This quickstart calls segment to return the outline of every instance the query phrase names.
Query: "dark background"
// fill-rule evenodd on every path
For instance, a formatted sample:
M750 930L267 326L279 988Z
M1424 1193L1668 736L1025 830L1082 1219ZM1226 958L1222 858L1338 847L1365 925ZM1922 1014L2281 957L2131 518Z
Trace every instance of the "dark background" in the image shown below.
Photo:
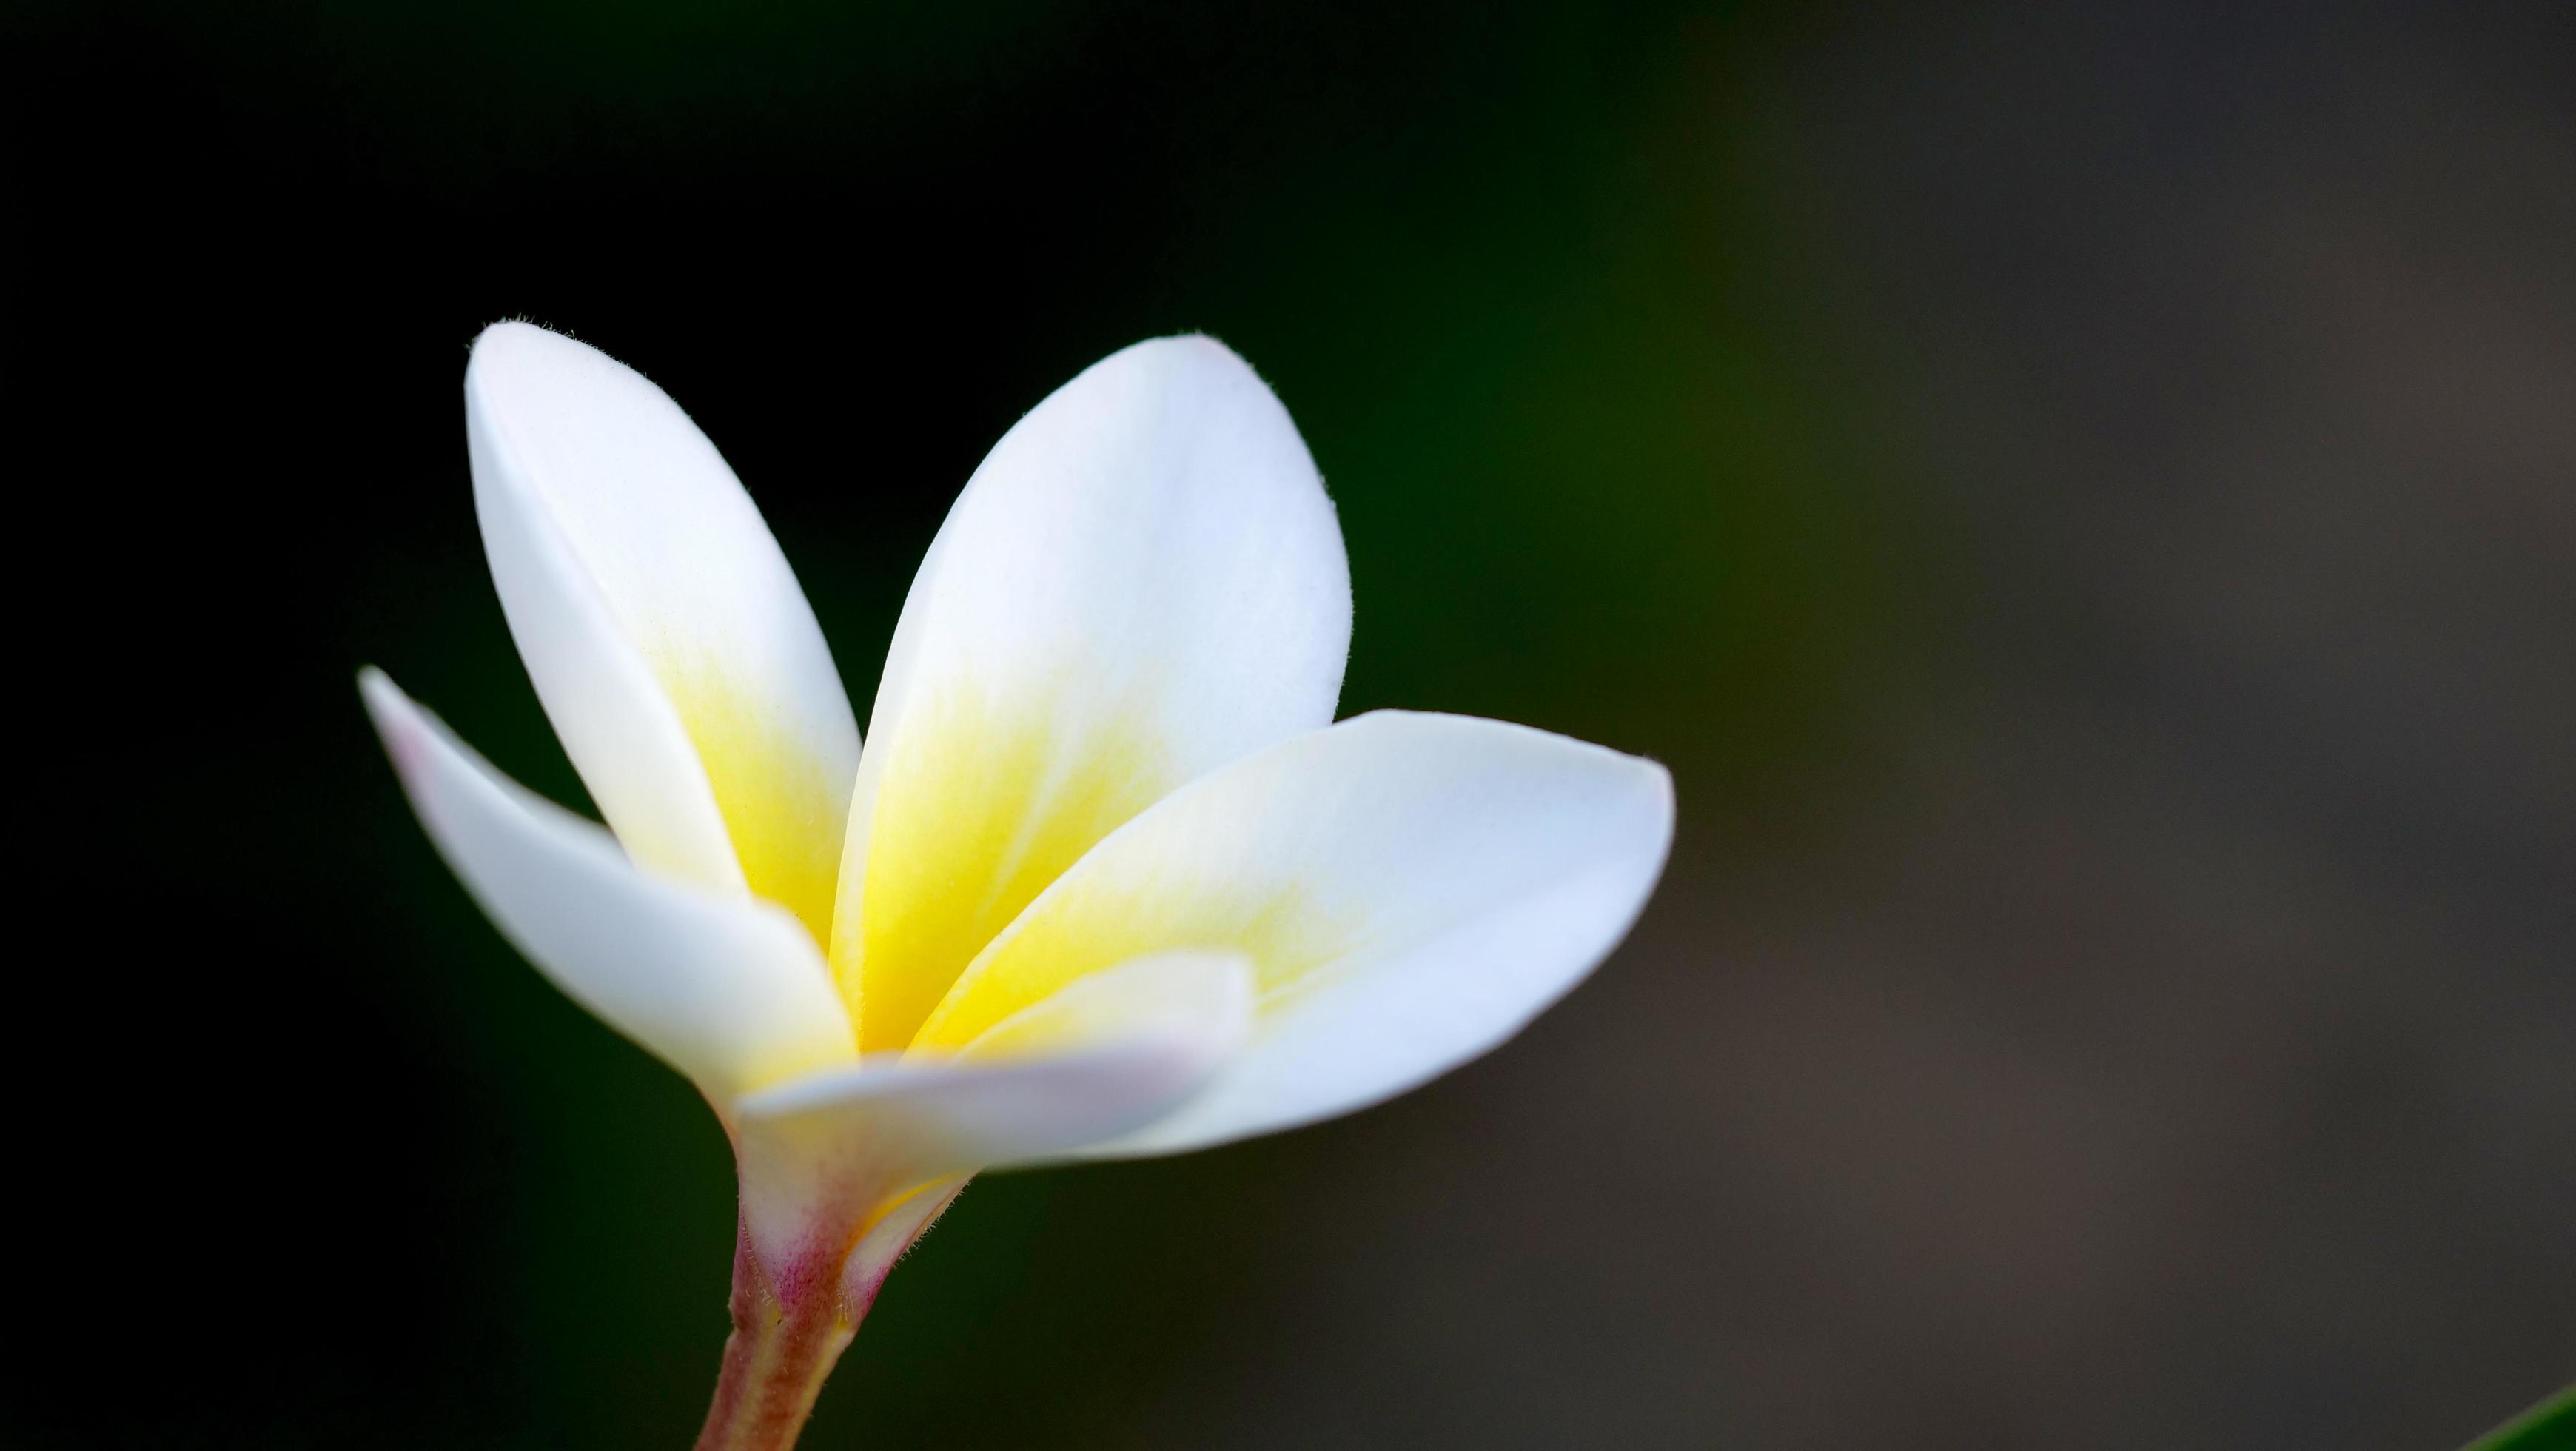
M2576 1373L2576 6L1415 6L466 3L5 4L7 450L30 898L14 960L11 1315L0 1438L7 1446L680 1446L697 1426L722 1338L733 1209L722 1135L686 1088L518 964L427 849L359 715L351 672L376 661L523 781L579 802L502 628L471 521L457 384L473 333L504 315L562 326L642 369L693 411L764 505L864 706L911 567L959 484L1011 419L1094 357L1153 332L1208 329L1261 367L1300 421L1341 506L1359 607L1345 712L1391 703L1506 715L1665 759L1680 782L1682 838L1657 903L1600 977L1503 1052L1397 1104L1333 1125L1185 1159L982 1182L900 1270L825 1398L811 1446L2451 1447Z

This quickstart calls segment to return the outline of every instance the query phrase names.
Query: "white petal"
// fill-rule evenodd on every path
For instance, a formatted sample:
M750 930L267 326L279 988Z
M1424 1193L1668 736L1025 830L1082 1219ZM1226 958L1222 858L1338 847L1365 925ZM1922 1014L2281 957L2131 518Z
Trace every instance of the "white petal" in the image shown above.
M793 909L819 937L826 934L859 739L855 720L812 611L762 518L716 449L670 399L639 374L585 344L526 324L499 323L478 338L467 372L467 419L478 511L504 610L547 712L603 814L639 863L702 885L749 889Z
M1088 846L1174 788L1235 757L1329 722L1348 651L1349 574L1336 519L1308 453L1280 403L1242 360L1211 340L1190 336L1139 343L1095 365L1039 405L1001 440L959 497L912 585L879 690L853 804L832 958L869 1050L900 1048L975 952Z
M1144 957L1072 981L1051 995L988 1027L956 1052L968 1060L1009 1060L1141 1040L1229 1042L1239 1039L1252 1021L1254 966L1238 952L1185 949Z
M767 903L726 897L638 872L603 830L504 779L372 668L361 675L362 694L416 810L442 855L506 936L570 997L698 1083L720 1105L752 1089L854 1060L855 1039L812 937L787 913Z
M757 1243L773 1254L845 1234L847 1225L898 1202L900 1192L976 1171L1058 1158L1162 1118L1201 1086L1242 1040L1249 1014L1248 967L1228 954L1178 953L1098 974L1103 988L1039 1008L971 1058L900 1061L884 1058L783 1083L740 1101L736 1132L746 1221ZM1013 1056L1042 1045L1046 1056Z
M1176 947L1231 948L1254 961L1259 995L1253 1038L1200 1097L1106 1154L1171 1152L1315 1121L1395 1095L1497 1045L1579 981L1619 941L1650 893L1669 848L1673 807L1669 776L1656 764L1531 729L1465 717L1378 712L1284 743L1186 787L1103 842L1043 895L973 965L921 1031L919 1051L972 1041L992 1024L1108 965Z

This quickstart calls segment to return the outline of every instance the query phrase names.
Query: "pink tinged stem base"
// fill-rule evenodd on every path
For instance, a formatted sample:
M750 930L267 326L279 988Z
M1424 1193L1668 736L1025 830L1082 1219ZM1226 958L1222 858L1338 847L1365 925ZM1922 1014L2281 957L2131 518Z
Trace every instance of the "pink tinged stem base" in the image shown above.
M708 1417L695 1444L696 1451L789 1451L796 1443L828 1375L852 1340L897 1259L933 1222L963 1185L936 1188L899 1207L866 1234L817 1236L786 1255L762 1254L748 1225L739 1233L729 1308L732 1326Z
M874 1297L875 1283L857 1300L840 1293L837 1274L827 1274L819 1286L792 1266L785 1277L771 1275L752 1252L746 1235L738 1244L730 1306L732 1325L708 1418L696 1443L697 1451L781 1451L794 1445L829 1373L853 1337Z

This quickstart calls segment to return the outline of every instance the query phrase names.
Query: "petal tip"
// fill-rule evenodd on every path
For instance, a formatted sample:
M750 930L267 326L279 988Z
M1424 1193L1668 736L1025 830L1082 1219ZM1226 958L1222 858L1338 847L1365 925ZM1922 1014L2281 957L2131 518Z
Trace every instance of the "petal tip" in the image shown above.
M1192 331L1149 340L1150 344L1158 344L1178 350L1189 350L1239 363L1243 361L1240 355L1223 341L1206 332Z
M419 754L421 729L417 705L378 668L368 664L358 671L357 681L363 705L398 769L404 776L411 776Z
M470 405L487 405L540 384L548 375L581 375L583 370L601 367L623 368L605 353L568 333L520 319L505 319L486 326L470 344L466 374L466 390Z
M1174 368L1210 373L1231 374L1259 382L1260 374L1242 355L1219 338L1203 332L1190 332L1149 339L1130 349Z
M479 357L491 352L542 347L555 343L574 342L569 336L524 319L506 318L489 324L478 334L470 347L471 355Z

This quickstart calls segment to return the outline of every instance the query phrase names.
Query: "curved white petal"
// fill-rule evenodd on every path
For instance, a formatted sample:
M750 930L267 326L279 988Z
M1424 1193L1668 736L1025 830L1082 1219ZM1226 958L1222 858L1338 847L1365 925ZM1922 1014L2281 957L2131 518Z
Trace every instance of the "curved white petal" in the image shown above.
M420 818L443 856L504 934L556 985L612 1026L688 1076L721 1105L763 1085L851 1062L856 1043L815 943L793 917L768 903L732 899L644 874L628 862L605 831L502 778L379 672L362 672L361 693Z
M1232 1042L1239 1039L1252 1021L1255 974L1252 962L1236 952L1184 949L1143 957L1072 981L1049 996L988 1027L956 1052L959 1059L1000 1061L1054 1054L1131 1041Z
M1176 947L1231 948L1254 961L1260 993L1252 1039L1202 1094L1168 1118L1100 1154L1166 1153L1283 1128L1350 1111L1401 1092L1497 1045L1579 981L1621 938L1651 891L1669 848L1673 811L1669 775L1657 764L1527 728L1466 717L1379 712L1275 746L1188 786L1099 844L982 954L922 1029L919 1051L968 1042L1030 1004L1113 964Z
M524 323L498 323L477 340L466 375L467 421L478 513L504 611L548 714L602 812L637 862L706 886L750 890L791 907L821 941L827 930L860 741L855 720L812 611L761 516L712 444L668 397L639 374L585 344Z
M1037 1007L969 1056L930 1060L882 1058L781 1083L739 1101L736 1134L746 1224L765 1253L782 1254L819 1239L827 1241L901 1201L900 1192L981 1170L1055 1159L1160 1119L1199 1088L1241 1042L1249 1020L1249 967L1228 953L1174 953L1099 974L1100 989Z
M1241 359L1205 337L1142 342L1099 362L1040 404L998 443L959 498L915 577L880 686L852 805L832 961L869 1050L900 1048L975 952L1087 847L1169 791L1226 761L1329 721L1348 652L1349 574L1336 519L1308 453L1279 401Z

